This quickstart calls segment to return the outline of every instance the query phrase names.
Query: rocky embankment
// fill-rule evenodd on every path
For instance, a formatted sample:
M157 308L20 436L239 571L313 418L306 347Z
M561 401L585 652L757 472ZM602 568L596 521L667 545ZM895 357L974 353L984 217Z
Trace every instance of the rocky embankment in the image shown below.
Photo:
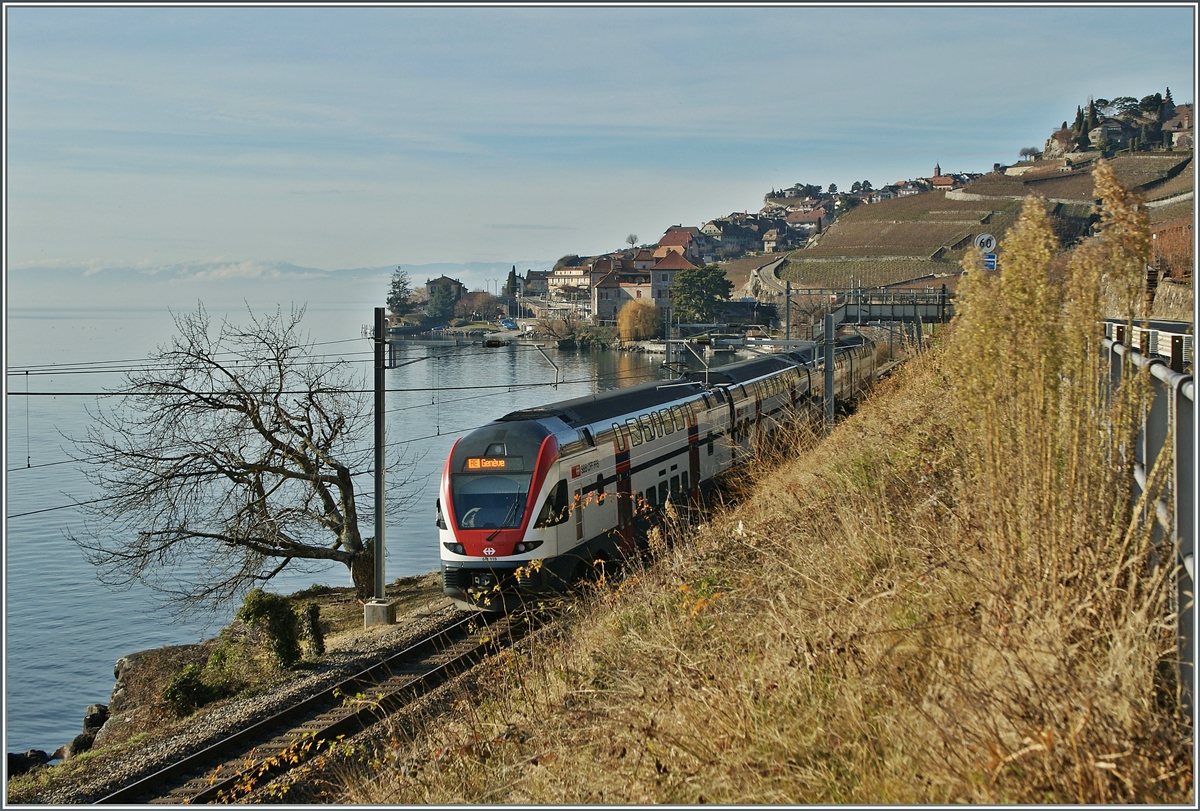
M95 801L133 776L163 766L285 706L299 697L322 689L420 637L454 611L440 590L440 574L401 578L388 587L388 597L398 597L397 625L363 629L361 607L343 590L335 590L322 601L322 614L327 624L327 654L280 674L277 683L248 695L219 701L186 718L176 717L161 697L165 680L190 664L206 662L218 640L152 649L124 656L114 664L114 686L107 704L91 704L84 711L82 732L52 753L34 749L23 753L7 752L9 803L57 804Z

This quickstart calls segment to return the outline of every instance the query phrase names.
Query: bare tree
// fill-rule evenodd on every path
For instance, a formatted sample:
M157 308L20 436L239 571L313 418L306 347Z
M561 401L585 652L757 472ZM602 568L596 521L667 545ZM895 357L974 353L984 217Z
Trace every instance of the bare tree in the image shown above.
M625 241L631 246L631 249L635 247L638 240L638 236L632 233L627 236Z
M314 561L338 561L349 568L359 600L373 595L373 539L361 537L359 510L354 476L370 471L372 449L368 443L372 414L362 382L350 373L348 362L313 355L311 339L299 332L304 310L250 317L245 327L225 321L215 328L203 307L175 317L177 335L126 376L111 407L98 399L85 438L71 440L88 478L104 496L86 506L85 529L70 536L99 570L101 582L121 588L140 582L172 599L176 610L214 609L269 581L287 567ZM396 481L391 501L404 508L408 480Z
M584 326L582 320L575 310L563 310L554 315L539 318L535 323L535 333L557 340L565 340L575 338Z

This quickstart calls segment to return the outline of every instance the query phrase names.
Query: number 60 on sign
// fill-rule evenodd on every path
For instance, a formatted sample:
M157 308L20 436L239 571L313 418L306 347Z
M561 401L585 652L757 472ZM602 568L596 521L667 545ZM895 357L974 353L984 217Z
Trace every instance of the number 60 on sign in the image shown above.
M974 246L984 253L991 253L995 250L997 243L993 235L986 233L981 233L974 239Z

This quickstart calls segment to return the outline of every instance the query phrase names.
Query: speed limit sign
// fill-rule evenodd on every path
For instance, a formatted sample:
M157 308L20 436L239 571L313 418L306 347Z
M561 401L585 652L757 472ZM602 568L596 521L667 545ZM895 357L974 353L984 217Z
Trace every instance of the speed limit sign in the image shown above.
M986 233L981 233L974 239L974 245L984 253L992 253L996 247L996 240L993 235Z

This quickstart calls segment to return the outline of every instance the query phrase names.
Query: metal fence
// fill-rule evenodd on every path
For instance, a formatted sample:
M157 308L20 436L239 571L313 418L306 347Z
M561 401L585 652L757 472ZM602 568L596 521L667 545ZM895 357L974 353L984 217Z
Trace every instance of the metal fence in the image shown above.
M1172 607L1177 617L1178 663L1181 708L1191 717L1193 711L1195 630L1194 623L1195 420L1193 377L1183 360L1182 341L1176 341L1178 355L1158 357L1126 344L1125 328L1109 323L1104 345L1108 352L1110 382L1115 388L1126 368L1139 369L1150 368L1152 395L1142 418L1135 453L1134 497L1138 498L1145 492L1149 473L1164 451L1169 451L1171 465L1163 492L1155 502L1146 505L1142 517L1143 524L1153 524L1154 541L1164 548L1175 547L1178 555L1170 567L1175 580ZM1172 365L1189 373L1173 370Z

